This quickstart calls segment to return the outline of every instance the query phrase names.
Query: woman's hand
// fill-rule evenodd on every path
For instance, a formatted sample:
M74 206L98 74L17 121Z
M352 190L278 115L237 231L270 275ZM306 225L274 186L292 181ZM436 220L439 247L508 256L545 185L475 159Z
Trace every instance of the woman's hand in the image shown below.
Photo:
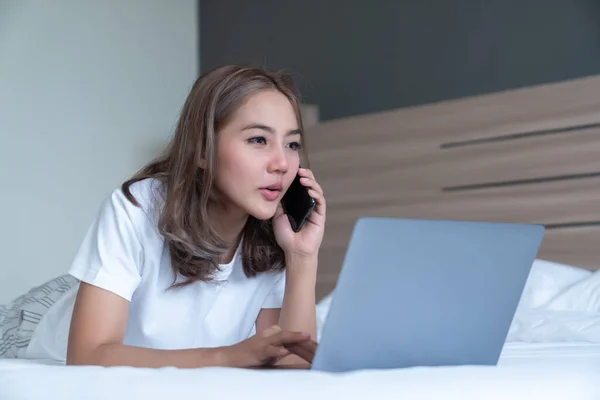
M226 365L238 367L258 367L272 365L276 364L280 359L292 353L287 347L294 348L300 344L310 340L310 334L297 332L283 331L279 326L275 325L262 331L251 337L241 342L226 348L227 354L227 358Z
M301 177L301 182L308 190L308 194L315 200L316 204L308 219L305 224L299 232L294 232L287 216L280 205L273 219L273 227L276 240L283 250L286 255L292 257L301 256L316 257L318 253L323 237L326 215L326 207L325 200L322 189L315 179L311 170L300 168L298 173Z
M318 345L317 341L309 340L298 343L295 343L286 345L286 347L291 353L296 355L302 359L310 364L312 364Z

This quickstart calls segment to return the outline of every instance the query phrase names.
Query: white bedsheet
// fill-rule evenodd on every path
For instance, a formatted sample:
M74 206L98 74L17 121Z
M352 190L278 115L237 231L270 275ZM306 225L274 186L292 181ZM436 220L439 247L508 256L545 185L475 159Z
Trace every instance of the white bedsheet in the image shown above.
M362 398L383 399L479 399L499 399L522 400L543 399L600 400L600 345L580 343L528 344L507 344L498 367L446 367L377 371L361 371L352 373L332 374L308 371L261 371L220 368L210 368L194 370L182 370L167 368L157 370L126 368L72 367L49 365L42 361L6 360L0 362L0 399L26 400L55 398L59 400L104 399L118 400L123 399L261 399L281 398L306 400L310 397L335 400Z

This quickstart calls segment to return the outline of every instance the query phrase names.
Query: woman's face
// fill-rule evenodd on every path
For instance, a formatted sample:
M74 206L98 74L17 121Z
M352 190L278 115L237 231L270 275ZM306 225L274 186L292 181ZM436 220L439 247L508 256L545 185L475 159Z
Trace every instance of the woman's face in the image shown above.
M258 219L265 220L273 217L281 198L291 184L299 168L301 135L293 106L285 96L276 90L265 90L249 96L227 124L217 135L217 167L215 179L216 185L224 200L227 211L235 213L242 217L249 214Z

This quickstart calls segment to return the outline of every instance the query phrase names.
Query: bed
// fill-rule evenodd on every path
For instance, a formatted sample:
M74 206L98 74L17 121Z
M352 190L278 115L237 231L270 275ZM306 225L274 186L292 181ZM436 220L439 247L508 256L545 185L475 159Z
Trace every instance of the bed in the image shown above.
M0 399L31 399L42 398L73 399L190 398L231 398L258 399L281 397L293 399L319 398L436 399L600 399L600 193L600 80L600 76L416 107L309 124L307 139L311 167L322 185L328 201L328 220L321 255L317 287L319 336L324 323L354 222L361 216L379 216L542 223L548 228L515 316L498 367L426 367L381 371L360 371L338 374L294 370L268 371L215 368L193 370L80 367L66 367L48 359L0 360Z

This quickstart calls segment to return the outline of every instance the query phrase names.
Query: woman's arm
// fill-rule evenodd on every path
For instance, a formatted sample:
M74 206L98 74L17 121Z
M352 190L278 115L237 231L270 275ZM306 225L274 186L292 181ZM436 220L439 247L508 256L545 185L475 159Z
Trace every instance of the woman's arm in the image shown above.
M279 324L283 330L306 332L310 333L312 340L316 340L316 302L315 298L316 274L318 261L316 257L288 257L286 263L286 272L285 292L281 309L263 309L257 319L257 333L274 324ZM307 364L305 360L292 354L281 359L277 364L282 365L300 365Z
M138 367L156 367L173 366L183 368L193 368L207 366L227 365L227 358L223 348L215 348L180 350L158 350L138 347L128 346L122 344L124 338L128 315L129 302L121 297L103 289L81 282L73 312L69 336L67 354L67 365L131 366Z
M271 364L290 354L286 346L302 343L309 339L308 334L289 331L276 326L270 326L248 339L234 345L214 348L202 348L175 350L161 350L122 345L127 323L129 302L121 297L103 289L81 282L72 317L67 352L67 365L127 366L153 368L169 366L181 368L197 368L209 366L242 367L254 367Z
M280 326L285 330L295 330L310 333L313 340L316 340L316 305L315 294L317 269L318 261L317 257L303 257L298 256L287 258L285 293L282 305L279 321Z
M257 328L268 325L276 316L280 326L284 329L298 330L311 333L311 339L316 340L316 304L315 293L319 251L323 237L326 217L326 203L322 189L315 179L313 173L309 170L300 168L297 173L302 177L300 181L306 188L310 196L315 200L316 204L305 226L298 232L293 232L290 222L280 205L273 219L273 229L278 244L285 251L286 273L285 289L281 308L278 317L275 311L265 310L262 316L264 321L257 321ZM280 364L295 363L307 363L295 355L291 355L281 360ZM310 343L312 348L314 343Z

